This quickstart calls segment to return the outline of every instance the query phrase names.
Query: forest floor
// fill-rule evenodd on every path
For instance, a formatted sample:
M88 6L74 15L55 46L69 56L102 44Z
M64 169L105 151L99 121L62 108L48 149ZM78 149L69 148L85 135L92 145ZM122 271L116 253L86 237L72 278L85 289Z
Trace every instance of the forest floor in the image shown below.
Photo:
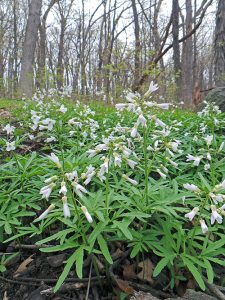
M175 288L171 289L168 279L170 275L166 268L155 278L153 278L154 267L158 261L157 255L153 254L141 254L132 260L130 257L130 249L127 248L127 244L122 241L118 241L111 244L111 256L113 260L113 265L106 264L101 256L95 256L95 261L97 268L93 264L93 256L86 256L83 265L83 279L79 279L72 268L60 289L54 294L54 287L64 268L64 262L71 255L71 250L65 251L61 253L44 253L39 251L39 246L35 243L39 240L36 238L25 238L22 244L16 240L5 244L0 243L0 249L1 255L15 253L14 257L7 262L7 270L0 275L0 299L5 300L67 300L73 299L82 300L123 300L127 299L136 300L182 299L191 300L214 300L216 299L225 300L225 270L223 266L215 265L215 279L212 285L205 277L206 292L200 291L193 277L188 275L186 281L178 280L175 284ZM0 119L2 124L10 123L16 126L20 123L24 108L21 101L4 100L0 100ZM59 230L53 224L51 228L52 233L47 233L47 236ZM35 143L35 149L38 149L39 145ZM74 106L70 102L68 105ZM106 111L110 111L110 106Z

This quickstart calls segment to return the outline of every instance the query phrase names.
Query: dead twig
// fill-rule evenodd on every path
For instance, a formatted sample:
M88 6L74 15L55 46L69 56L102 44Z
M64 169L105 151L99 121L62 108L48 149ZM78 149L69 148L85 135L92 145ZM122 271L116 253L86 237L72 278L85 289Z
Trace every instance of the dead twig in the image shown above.
M91 280L92 266L92 260L91 262L89 274L89 277L87 289L85 300L88 300L90 288Z
M44 245L46 244L40 245L29 245L21 244L17 244L13 247L16 249L23 249L34 250L38 249L37 250L41 248L47 248L52 246L50 245Z
M20 278L16 280L19 282L19 281L24 282L29 282L46 283L55 283L59 280L57 278L53 279L46 278L42 278L24 277L18 277ZM84 279L76 278L69 278L65 279L65 282L84 283L89 281L89 278L82 278ZM100 278L97 276L93 277L92 276L92 281L98 281L99 279L104 280L105 280L105 276L100 276ZM6 281L9 280L13 280L0 276L0 281L1 279Z
M33 283L26 281L19 280L9 279L2 276L0 276L0 282L2 279L2 281L15 284L23 285L34 286L34 287L39 286L40 283L39 282L37 283Z

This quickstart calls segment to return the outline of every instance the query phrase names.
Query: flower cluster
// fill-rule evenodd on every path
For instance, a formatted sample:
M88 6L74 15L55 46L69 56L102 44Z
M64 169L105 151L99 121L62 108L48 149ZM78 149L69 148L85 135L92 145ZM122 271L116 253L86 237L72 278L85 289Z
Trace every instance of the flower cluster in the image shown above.
M211 213L211 225L212 225L216 222L220 224L221 224L223 220L223 216L225 216L225 205L224 203L225 199L225 195L220 192L225 190L225 180L223 180L220 184L216 185L211 191L206 194L197 186L193 184L188 184L188 183L183 185L184 188L197 194L204 197L202 202L203 204L198 207L197 206L192 209L189 213L185 214L185 218L186 216L191 222L198 213L198 220L201 226L202 230L203 234L204 233L208 232L208 228L206 224L206 222L203 218L203 210L208 210L210 207ZM208 201L203 201L206 199Z
M89 192L78 182L78 176L77 171L73 171L69 173L63 173L62 165L58 157L52 152L51 155L47 157L61 170L63 175L59 179L59 177L55 175L51 177L46 179L44 182L46 185L41 188L40 193L44 199L49 200L50 196L52 192L57 186L60 181L60 185L59 194L60 195L63 208L63 213L65 218L70 218L71 216L70 207L68 203L68 183L70 186L77 195L82 199L83 194ZM87 209L79 200L74 198L76 202L81 205L81 209L86 217L89 223L93 223L93 220ZM55 208L56 204L51 204L38 218L39 221L42 220Z

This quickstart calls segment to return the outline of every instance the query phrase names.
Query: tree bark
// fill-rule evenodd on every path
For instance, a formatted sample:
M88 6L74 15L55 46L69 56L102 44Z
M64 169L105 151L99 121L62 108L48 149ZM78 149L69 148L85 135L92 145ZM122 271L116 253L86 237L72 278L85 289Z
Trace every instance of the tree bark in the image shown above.
M138 14L135 0L131 0L133 13L134 19L134 29L135 39L135 43L134 68L134 85L135 87L138 81L139 81L140 75L141 64L140 57L141 51L140 34L140 30Z
M223 0L219 0L218 3L217 11L216 16L215 39L214 47L215 53L215 82L216 86L225 86L225 1Z
M181 64L180 55L179 36L179 5L178 0L173 0L172 15L173 15L172 26L173 46L173 54L175 79L176 87L176 94L175 96L177 101L181 99L181 84L182 80L181 73Z
M184 41L183 45L182 66L182 99L184 102L186 107L187 106L191 106L193 94L193 42L192 35ZM186 11L185 30L185 34L188 34L192 29L192 0L186 0Z
M26 28L25 38L23 46L22 55L21 65L20 88L20 93L30 97L32 96L34 87L33 68L34 59L35 55L36 43L38 35L38 30L40 22L41 9L42 5L42 0L31 0L29 7L29 13Z

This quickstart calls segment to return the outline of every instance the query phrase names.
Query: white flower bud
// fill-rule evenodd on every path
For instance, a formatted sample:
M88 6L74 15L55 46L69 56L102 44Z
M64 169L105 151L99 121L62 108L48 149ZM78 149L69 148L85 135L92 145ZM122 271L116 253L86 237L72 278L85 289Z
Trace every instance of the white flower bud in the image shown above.
M93 220L86 207L84 206L82 206L81 209L83 212L88 222L91 223L93 222Z

